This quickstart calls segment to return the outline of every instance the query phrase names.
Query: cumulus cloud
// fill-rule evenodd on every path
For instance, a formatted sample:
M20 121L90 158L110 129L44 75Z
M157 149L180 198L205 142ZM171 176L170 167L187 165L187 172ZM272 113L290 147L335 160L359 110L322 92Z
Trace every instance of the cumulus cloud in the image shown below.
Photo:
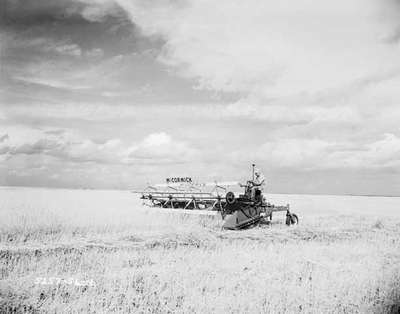
M8 138L2 142L0 147L3 157L8 158L19 155L47 155L62 159L76 161L81 161L110 162L114 160L113 154L110 154L108 149L112 140L108 141L103 144L98 144L89 139L80 136L74 132L69 132L57 130L47 130L33 129L26 127L13 127L7 129Z
M127 144L117 138L106 140L100 143L71 130L38 130L22 127L17 128L7 128L7 134L1 135L0 148L0 155L7 159L20 155L45 155L50 156L70 162L87 162L117 164L177 163L189 162L196 155L196 151L185 143L174 139L164 132L150 134L141 141L131 144Z
M184 142L175 141L167 134L163 132L159 133L154 133L147 136L139 143L131 147L125 162L134 162L136 161L158 163L180 163L192 161L194 157L198 155L197 151Z
M132 20L149 36L156 34L163 36L166 42L158 60L173 69L177 75L196 80L198 89L237 93L242 96L240 100L212 111L225 118L244 118L266 123L266 129L270 128L275 131L273 124L303 125L286 131L286 139L269 137L268 142L262 146L260 156L264 156L278 166L303 166L307 168L385 167L396 163L396 152L388 153L389 137L379 140L381 134L392 134L391 142L395 142L398 125L400 93L397 86L400 81L399 47L388 42L387 38L396 36L399 25L399 7L394 1L358 0L320 1L312 0L288 1L249 1L245 2L226 1L148 2L119 0L119 4L130 14ZM376 149L375 145L382 145L387 148Z
M361 174L365 168L374 168L377 172L398 167L400 80L399 46L400 12L397 0L327 0L271 1L196 1L88 0L56 1L45 0L38 2L6 2L11 8L0 24L8 29L1 36L7 46L2 56L7 76L0 79L5 82L0 115L7 125L17 125L0 130L0 158L8 160L6 165L17 173L41 162L73 163L67 178L74 182L74 168L95 176L100 173L117 181L130 169L133 176L141 172L142 176L178 168L188 161L196 163L197 172L225 176L238 173L238 163L257 161L261 167L271 165L276 168L305 169L309 174L322 169L355 169ZM53 129L55 125L73 127L77 130ZM234 159L227 158L232 151L237 151Z

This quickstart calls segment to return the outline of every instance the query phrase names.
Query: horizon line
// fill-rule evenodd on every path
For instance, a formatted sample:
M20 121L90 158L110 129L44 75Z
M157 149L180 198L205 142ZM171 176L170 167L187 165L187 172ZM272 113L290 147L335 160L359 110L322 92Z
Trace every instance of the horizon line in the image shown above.
M133 188L105 188L83 187L59 187L43 186L37 185L39 186L19 185L0 185L0 189L3 188L30 188L43 189L76 190L111 191L127 191L132 192ZM384 194L365 194L345 193L341 194L329 193L306 193L300 192L296 193L284 192L263 192L266 194L273 194L296 195L309 195L324 196L322 195L331 196L351 196L374 197L389 197L391 198L400 197L400 195Z

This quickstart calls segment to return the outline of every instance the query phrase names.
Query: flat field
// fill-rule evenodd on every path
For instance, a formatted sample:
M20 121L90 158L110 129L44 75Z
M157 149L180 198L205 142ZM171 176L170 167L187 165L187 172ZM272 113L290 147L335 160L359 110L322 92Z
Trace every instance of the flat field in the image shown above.
M222 231L220 215L200 215L143 207L137 195L124 191L61 190L0 187L0 312L55 313L308 313L398 313L400 300L400 198L390 197L323 196L309 195L268 195L268 199L275 204L290 203L292 210L301 219L298 226L287 227L284 223L284 213L275 214L271 225L240 231Z

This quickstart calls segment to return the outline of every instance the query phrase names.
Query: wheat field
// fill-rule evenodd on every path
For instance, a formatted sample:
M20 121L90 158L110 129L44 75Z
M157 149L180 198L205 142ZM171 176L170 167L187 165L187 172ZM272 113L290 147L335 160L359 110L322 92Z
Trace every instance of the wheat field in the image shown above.
M220 215L200 215L143 207L137 196L127 191L104 191L19 188L0 188L0 313L285 313L398 313L400 301L400 198L378 197L295 195L267 195L270 201L277 204L290 203L292 209L300 218L300 225L288 227L284 223L284 213L274 214L273 224L241 231L222 231Z

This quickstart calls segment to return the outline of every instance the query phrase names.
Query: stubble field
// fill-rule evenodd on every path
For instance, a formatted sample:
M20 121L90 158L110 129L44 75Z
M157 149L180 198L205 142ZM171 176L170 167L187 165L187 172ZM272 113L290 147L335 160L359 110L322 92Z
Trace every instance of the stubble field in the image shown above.
M267 195L270 201L277 204L290 203L292 209L300 218L299 226L287 227L284 223L284 214L275 214L272 225L240 231L222 231L220 215L197 215L143 207L137 196L126 191L59 190L20 188L0 188L0 312L55 313L308 313L398 313L400 301L400 198L377 197L293 195Z

